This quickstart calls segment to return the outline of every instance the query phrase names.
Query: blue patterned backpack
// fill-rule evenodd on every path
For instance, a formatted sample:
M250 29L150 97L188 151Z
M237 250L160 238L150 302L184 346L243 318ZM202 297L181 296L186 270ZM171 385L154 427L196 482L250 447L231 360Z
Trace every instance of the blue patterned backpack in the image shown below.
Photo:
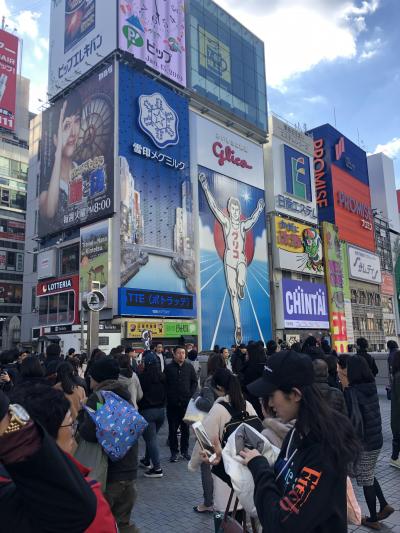
M98 442L101 446L109 458L114 462L121 460L138 440L148 425L147 421L143 418L131 404L116 394L110 391L101 391L96 394L104 399L104 403L95 411L85 406L85 409L96 425L96 434Z

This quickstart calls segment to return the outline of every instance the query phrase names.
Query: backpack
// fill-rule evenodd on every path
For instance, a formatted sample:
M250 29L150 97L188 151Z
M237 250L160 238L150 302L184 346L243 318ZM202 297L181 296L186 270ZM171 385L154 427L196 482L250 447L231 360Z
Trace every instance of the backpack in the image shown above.
M246 411L235 411L233 407L227 402L218 402L218 404L223 406L228 411L232 418L225 424L223 432L221 446L224 448L230 436L240 425L244 423L250 426L260 433L262 432L264 428L260 419L257 415L251 415ZM219 464L212 467L212 473L218 477L232 488L231 480L225 470L223 461L221 460Z
M85 409L96 425L96 436L99 443L111 461L116 462L124 458L128 452L138 441L140 437L148 425L146 421L131 404L113 392L109 391L100 391L105 403L101 405L96 411L85 406Z

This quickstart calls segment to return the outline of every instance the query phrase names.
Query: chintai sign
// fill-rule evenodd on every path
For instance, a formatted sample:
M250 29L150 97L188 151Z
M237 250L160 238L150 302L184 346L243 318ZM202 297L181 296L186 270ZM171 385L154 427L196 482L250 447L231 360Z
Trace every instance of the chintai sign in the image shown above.
M288 279L282 279L284 315L284 324L285 328L297 328L301 329L316 328L329 328L329 322L326 285Z

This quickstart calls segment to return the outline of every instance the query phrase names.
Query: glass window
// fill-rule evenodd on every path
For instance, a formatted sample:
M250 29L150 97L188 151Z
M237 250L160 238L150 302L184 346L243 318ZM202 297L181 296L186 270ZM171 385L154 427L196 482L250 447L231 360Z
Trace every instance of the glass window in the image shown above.
M51 325L72 324L75 319L75 295L73 291L67 292L49 296L41 297L39 299L39 321L40 325Z
M79 272L79 244L76 244L62 249L61 248L60 255L61 275L73 274Z
M58 309L59 322L62 323L69 322L68 315L68 299L69 293L67 292L68 293L63 293L59 295L59 311Z
M9 207L10 203L10 197L9 190L7 189L2 188L0 192L0 199L1 205Z
M14 252L7 252L7 270L15 270L16 266L16 253Z

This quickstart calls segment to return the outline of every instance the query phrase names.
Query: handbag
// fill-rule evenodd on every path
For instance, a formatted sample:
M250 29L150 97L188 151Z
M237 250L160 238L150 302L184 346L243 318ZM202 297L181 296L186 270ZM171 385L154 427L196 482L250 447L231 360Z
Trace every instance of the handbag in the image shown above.
M90 477L100 483L104 492L106 487L108 468L108 459L101 446L97 443L88 442L81 437L74 455L75 459L87 468L90 468Z
M240 500L236 497L233 511L230 517L229 512L234 495L234 491L232 488L230 495L224 515L220 513L214 513L214 521L215 533L247 533L247 520L246 513L243 509L242 514L242 524L236 520L237 509ZM252 517L251 521L251 525L253 533L257 533L257 528L255 520Z
M347 477L347 520L349 524L361 525L361 509L354 492L353 486L351 481L349 477Z
M116 394L110 391L100 391L104 402L96 411L86 406L84 408L92 419L96 426L96 436L99 443L109 458L114 462L121 460L136 443L148 425L147 421L143 418L133 406Z
M192 398L189 402L184 416L183 421L188 424L191 425L196 422L202 422L207 414L196 407L196 400Z

